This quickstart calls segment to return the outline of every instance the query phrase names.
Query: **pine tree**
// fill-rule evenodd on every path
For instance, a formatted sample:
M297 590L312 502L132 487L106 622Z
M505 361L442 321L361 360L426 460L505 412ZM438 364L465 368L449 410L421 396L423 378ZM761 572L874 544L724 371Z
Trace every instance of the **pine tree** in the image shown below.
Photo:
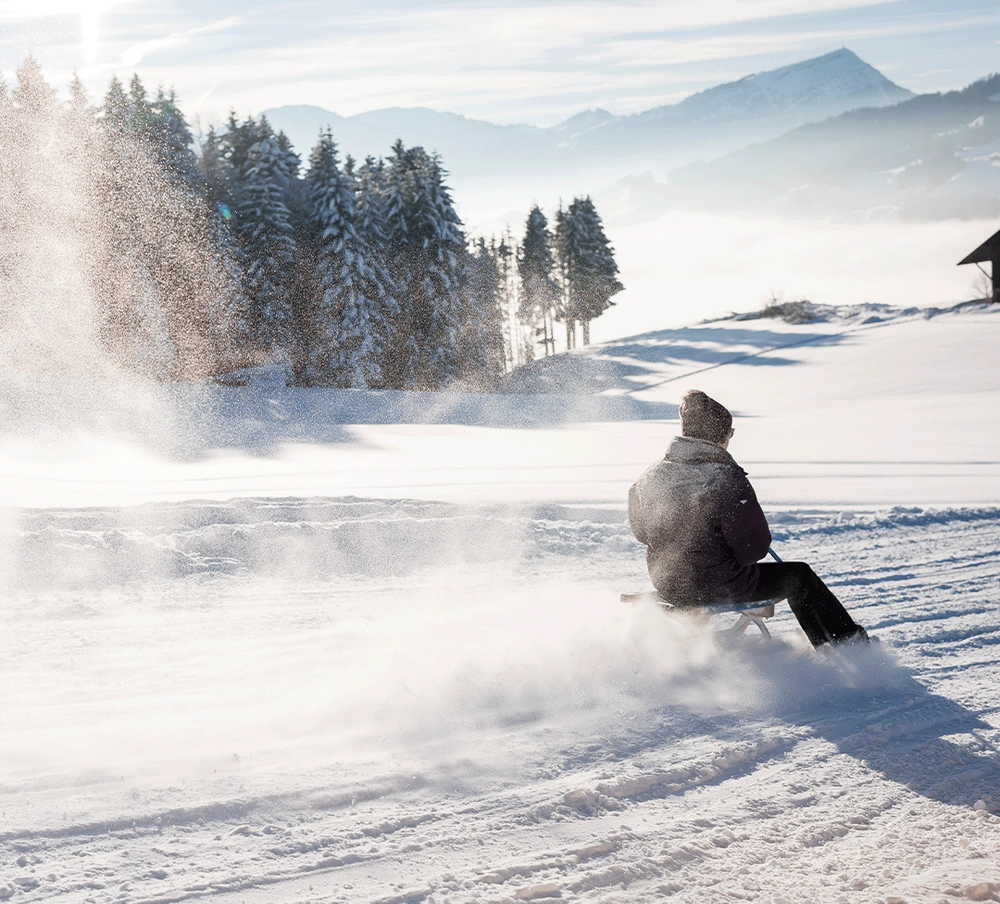
M249 117L241 123L237 121L235 113L231 109L225 130L220 137L224 155L237 173L242 172L246 167L250 150L253 145L266 138L276 138L266 118L262 116L259 120ZM282 157L287 165L287 156L282 151Z
M215 209L211 217L211 246L221 278L220 290L211 299L208 311L208 336L215 353L218 372L235 370L256 363L253 353L254 337L250 316L251 302L244 289L245 279L241 266L243 258L228 219Z
M394 347L392 381L403 387L436 389L444 386L456 379L460 355L460 335L463 300L462 284L467 254L465 239L438 157L428 155L421 146L407 149L397 140L388 166L384 207L391 269L401 288L401 341Z
M554 263L547 220L536 204L528 215L524 237L517 258L518 268L521 284L519 318L541 334L546 357L554 352L554 321L558 314L560 290L552 275Z
M40 64L33 56L29 56L17 71L18 84L11 94L11 100L16 107L29 116L40 117L48 114L55 109L57 92L46 83Z
M360 235L372 249L380 249L383 254L388 241L387 184L384 160L368 156L356 172L357 190L356 195L357 209L356 224Z
M273 136L281 151L283 163L286 174L285 203L289 210L290 220L296 237L303 236L308 229L307 221L308 215L304 184L300 176L301 160L285 133L280 131Z
M359 238L366 250L366 259L379 286L370 297L385 309L378 315L386 324L387 344L385 348L382 380L388 386L399 386L398 371L393 368L393 349L400 347L399 332L402 325L402 306L403 288L393 272L390 262L389 219L390 193L384 159L368 156L354 175L355 180L356 210L355 223ZM384 295L384 302L378 301Z
M211 212L212 243L220 271L225 275L225 289L213 302L209 318L212 346L217 349L222 369L230 370L256 363L251 315L251 302L245 291L246 280L243 271L244 255L234 232L234 213L239 186L239 174L230 159L229 135L210 127L202 140L197 158L198 174L207 206Z
M128 97L130 120L129 124L133 133L146 136L152 131L154 118L151 105L148 99L147 93L137 73L134 73L129 85Z
M177 105L176 96L173 90L166 94L161 87L158 91L156 98L149 106L149 134L157 157L164 169L175 178L192 186L199 184L197 158L192 148L193 137L185 118Z
M126 139L153 157L166 175L199 191L203 188L198 175L198 161L193 149L193 137L186 121L177 104L174 92L166 93L160 88L155 99L151 102L139 76L135 74L130 81L127 94L117 78L113 78L104 102L102 124L112 138L119 141Z
M519 323L517 319L517 294L514 262L515 256L514 243L508 227L502 235L500 243L496 247L495 255L500 283L500 305L503 322L503 333L505 352L505 370L512 370L519 362L520 344L521 346Z
M117 77L113 77L106 93L102 110L102 124L106 132L113 134L123 134L127 132L130 126L130 101Z
M108 262L116 262L134 274L133 287L109 285L103 291L112 302L112 330L119 335L129 334L128 315L139 297L147 298L147 309L158 304L166 318L177 353L177 372L214 371L236 357L232 344L221 341L221 332L247 316L245 311L229 311L227 305L241 294L234 284L235 268L234 243L222 226L192 147L192 136L174 95L160 89L152 101L137 74L132 77L127 90L114 78L105 99L101 127L104 149L98 156L104 161L98 194L116 239L106 251ZM134 286L143 281L145 286L137 295Z
M94 155L98 161L91 188L97 209L103 213L104 227L93 253L90 278L100 303L102 339L111 356L123 366L147 372L153 366L162 374L177 362L167 363L170 357L177 357L163 336L163 302L158 293L155 276L159 246L156 232L147 228L147 218L136 210L137 194L142 193L146 206L156 189L147 138L142 129L146 122L145 92L136 74L127 92L116 76L112 78L102 106L99 132L94 145ZM160 363L153 365L147 350L159 346L154 358Z
M96 241L90 229L96 217L85 191L89 170L86 152L94 117L88 116L87 127L74 132L76 110L59 102L34 58L30 57L19 67L12 92L0 87L0 343L8 378L20 372L33 382L48 373L65 378L101 373L108 365L101 345L99 320L86 278L88 262Z
M609 299L624 288L617 278L618 270L613 250L604 232L600 218L589 196L574 199L565 216L557 225L557 247L565 281L565 317L568 324L579 320L583 326L583 344L589 344L589 323L615 303Z
M305 198L308 222L316 261L317 293L312 306L312 326L306 377L308 382L352 388L366 388L385 384L380 363L390 340L390 321L398 309L389 287L369 261L371 250L356 228L356 185L352 173L340 170L334 139L327 129L310 155L310 166L305 178Z
M239 175L240 185L235 213L235 234L242 252L245 291L250 304L250 327L260 352L288 360L292 351L292 276L295 264L296 246L285 195L290 176L287 157L275 138L267 135L249 147Z
M285 164L290 180L298 176L301 163L301 158L295 150L290 140L283 131L279 131L274 137L283 155Z
M458 377L466 388L482 390L494 389L505 370L505 356L502 305L502 290L498 248L494 240L487 244L481 236L473 245L472 253L467 258L467 274L463 284L463 308L461 316L459 363Z
M576 347L576 315L569 302L569 270L571 254L568 238L570 226L568 212L563 208L561 200L555 218L555 227L553 233L557 278L560 294L559 312L566 328L566 345L568 351Z
M237 172L227 154L227 144L225 136L216 132L214 127L210 127L201 144L198 159L198 168L204 187L205 196L211 205L226 222L231 221L237 187Z
M91 104L78 73L75 70L69 88L70 97L69 106L69 116L84 116L93 124L96 111ZM4 90L0 85L0 93Z

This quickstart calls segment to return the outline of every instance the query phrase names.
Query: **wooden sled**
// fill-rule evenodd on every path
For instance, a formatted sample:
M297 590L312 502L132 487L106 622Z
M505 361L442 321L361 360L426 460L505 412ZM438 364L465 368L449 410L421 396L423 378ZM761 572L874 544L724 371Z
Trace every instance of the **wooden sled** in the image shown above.
M643 591L645 592L622 593L620 597L622 602L631 603L646 601L653 602L666 611L705 618L715 614L734 613L739 617L732 627L715 632L719 637L735 637L743 634L751 624L757 627L765 641L771 641L771 636L764 619L772 618L775 613L774 603L762 605L758 603L723 603L698 606L676 606L665 599L656 591Z

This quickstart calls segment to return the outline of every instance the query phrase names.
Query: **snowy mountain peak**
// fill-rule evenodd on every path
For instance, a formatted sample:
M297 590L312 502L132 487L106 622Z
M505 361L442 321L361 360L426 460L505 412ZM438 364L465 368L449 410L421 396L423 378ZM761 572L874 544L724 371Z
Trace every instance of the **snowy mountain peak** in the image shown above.
M884 106L900 102L913 96L912 92L895 84L847 48L843 48L829 54L773 70L749 75L737 81L717 86L689 97L673 108L660 108L652 113L670 110L700 118L755 117L788 110L811 108L825 116L860 106Z
M589 111L578 115L549 130L563 141L581 149L604 150L617 147L630 153L641 147L668 145L675 148L685 142L711 147L721 139L743 144L772 137L809 122L814 122L861 107L882 107L902 102L914 96L909 90L898 86L847 48L773 70L757 73L694 94L677 104L660 106L637 114L621 116L602 115L604 111Z

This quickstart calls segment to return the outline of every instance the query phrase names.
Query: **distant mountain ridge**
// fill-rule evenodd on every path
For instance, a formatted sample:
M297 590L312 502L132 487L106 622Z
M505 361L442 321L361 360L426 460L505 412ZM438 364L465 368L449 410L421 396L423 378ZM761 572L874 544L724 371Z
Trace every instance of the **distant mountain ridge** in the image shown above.
M748 143L765 135L771 137L809 122L819 121L857 108L889 106L914 97L912 92L893 83L877 70L845 48L826 55L770 71L755 74L699 92L674 105L662 106L630 116L599 116L604 111L593 111L591 127L575 131L575 142L585 149L608 144L624 149L637 142L641 146L644 139L683 139L700 143L735 133ZM572 119L584 126L586 113Z
M846 48L826 55L710 88L673 105L659 107L637 114L618 116L603 110L585 111L547 129L526 125L503 126L454 114L421 108L391 108L345 117L315 106L286 106L263 111L272 124L286 133L305 160L321 129L329 124L342 151L357 157L385 155L398 137L407 145L418 144L439 152L449 170L466 175L531 170L543 171L577 162L591 164L595 159L628 157L675 164L725 152L858 107L890 105L912 97L912 92L895 84Z
M958 91L917 96L891 107L856 109L816 123L804 125L768 141L754 143L715 159L694 162L671 170L664 182L654 181L652 174L623 178L602 202L631 212L631 219L647 219L671 208L729 211L738 210L804 217L837 214L931 220L954 218L994 218L1000 215L1000 75L992 75Z
M740 210L806 217L837 215L923 219L1000 217L1000 76L990 76L962 90L919 96L897 85L847 49L695 93L679 103L621 117L600 109L582 112L548 129L519 125L504 126L426 109L387 109L344 118L316 107L283 107L266 113L306 155L322 125L330 124L342 153L386 155L395 139L440 152L459 197L478 191L499 209L518 219L533 200L546 204L580 193L592 193L603 213L619 223L652 218L671 208L728 211Z

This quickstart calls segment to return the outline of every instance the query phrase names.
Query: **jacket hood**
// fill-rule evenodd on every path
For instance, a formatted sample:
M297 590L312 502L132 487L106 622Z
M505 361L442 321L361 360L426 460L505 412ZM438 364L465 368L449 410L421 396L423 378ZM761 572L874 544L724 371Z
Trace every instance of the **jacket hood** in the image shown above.
M742 470L730 454L720 446L709 441L692 437L678 436L673 438L665 456L670 462L687 463L712 462L725 464L742 471Z

